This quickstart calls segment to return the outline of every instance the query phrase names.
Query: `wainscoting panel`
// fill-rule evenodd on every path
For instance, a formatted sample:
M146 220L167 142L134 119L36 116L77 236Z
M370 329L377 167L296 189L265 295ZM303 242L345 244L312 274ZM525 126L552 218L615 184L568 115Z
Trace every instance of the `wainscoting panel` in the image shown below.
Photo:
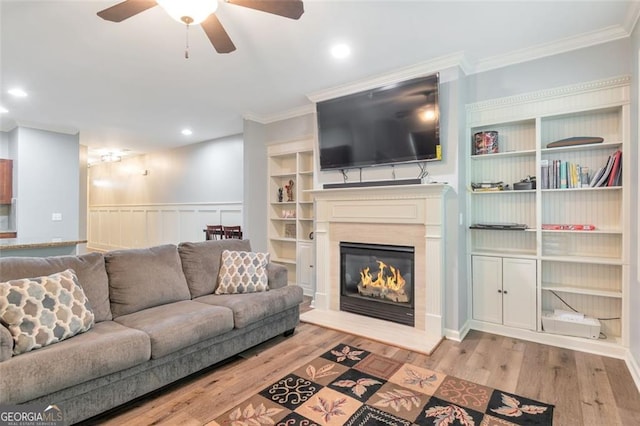
M171 243L176 244L185 241L204 241L203 229L208 225L220 224L225 225L242 225L242 203L238 202L230 203L198 203L131 205L99 205L89 206L88 242L87 249L103 251L131 248L139 248Z

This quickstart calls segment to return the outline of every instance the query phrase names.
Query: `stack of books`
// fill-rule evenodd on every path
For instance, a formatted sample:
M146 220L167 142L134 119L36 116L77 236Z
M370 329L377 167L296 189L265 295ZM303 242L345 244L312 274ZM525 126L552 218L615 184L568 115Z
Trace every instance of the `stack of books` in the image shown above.
M605 165L603 165L592 174L588 166L586 166L562 160L541 160L541 189L547 189L584 188L610 186L619 186L621 182L622 158L622 152L619 150L610 155Z
M618 150L608 157L606 164L601 167L595 172L590 181L590 187L621 186L622 160L622 152Z

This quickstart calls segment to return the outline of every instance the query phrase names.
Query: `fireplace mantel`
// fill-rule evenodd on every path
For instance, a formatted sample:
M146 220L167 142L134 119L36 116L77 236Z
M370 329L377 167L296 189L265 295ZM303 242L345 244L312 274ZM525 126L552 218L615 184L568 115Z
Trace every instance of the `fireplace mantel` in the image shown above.
M316 289L314 299L314 309L301 315L303 321L347 332L427 354L431 353L443 338L444 316L445 206L445 197L449 187L442 184L418 184L410 185L340 188L308 191L314 198L316 219L314 235L316 243ZM340 311L339 304L339 245L341 241L365 243L406 245L415 247L415 326L412 327Z

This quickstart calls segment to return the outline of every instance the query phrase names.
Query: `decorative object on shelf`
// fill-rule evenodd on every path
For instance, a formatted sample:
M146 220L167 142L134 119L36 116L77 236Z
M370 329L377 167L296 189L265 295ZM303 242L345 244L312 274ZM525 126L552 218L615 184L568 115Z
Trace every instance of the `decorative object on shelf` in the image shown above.
M529 228L526 224L512 223L502 222L490 223L486 222L484 223L479 223L471 225L469 229L482 229L505 230L525 230Z
M479 155L497 153L499 152L498 135L498 131L482 131L474 134L472 147L473 155Z
M312 230L309 234L309 236L308 236L310 240L313 240L314 238L314 233Z
M501 181L497 182L472 182L471 187L474 192L499 191L505 190L509 188L509 185L506 185Z
M579 145L590 144L601 143L605 140L601 137L593 137L582 136L578 137L572 137L563 139L547 144L546 148L552 148Z
M296 211L294 210L282 210L282 218L287 219L296 217Z
M296 238L296 225L293 223L289 223L284 225L284 234L285 238Z
M287 201L289 202L293 202L294 200L294 196L293 192L294 182L293 180L289 180L289 182L285 187L287 194Z
M534 176L528 176L524 179L523 179L519 182L514 183L513 185L513 189L516 190L529 190L536 189L536 177Z
M281 187L279 187L277 193L278 202L282 202L283 200L283 188Z

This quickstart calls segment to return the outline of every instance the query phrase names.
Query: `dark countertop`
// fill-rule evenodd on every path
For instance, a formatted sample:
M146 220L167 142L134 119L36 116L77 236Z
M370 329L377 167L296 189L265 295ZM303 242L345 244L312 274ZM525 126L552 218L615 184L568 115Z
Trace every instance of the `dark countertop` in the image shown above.
M30 249L58 247L69 246L86 243L88 240L52 241L32 240L17 238L9 238L5 239L0 239L0 251L3 250Z

